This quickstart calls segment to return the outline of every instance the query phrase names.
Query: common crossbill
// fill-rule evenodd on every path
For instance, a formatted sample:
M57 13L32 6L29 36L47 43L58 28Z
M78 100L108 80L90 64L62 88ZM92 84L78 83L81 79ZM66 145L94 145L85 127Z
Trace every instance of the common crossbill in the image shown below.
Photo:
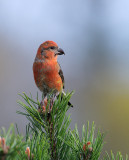
M63 73L59 64L57 61L58 54L59 55L65 54L63 50L60 48L58 46L55 42L51 41L46 41L40 45L37 52L36 57L33 64L33 69L34 79L37 86L44 95L45 98L49 93L53 92L53 94L55 94L62 91L62 90L64 86L64 78Z
M55 42L51 41L46 41L40 45L37 52L33 65L33 69L34 79L37 86L44 95L44 97L47 97L48 94L52 93L56 96L59 92L62 92L62 94L65 94L63 90L64 86L64 79L63 72L58 62L57 61L58 55L62 55L65 54L63 50L60 48L58 46ZM72 106L70 102L67 104Z

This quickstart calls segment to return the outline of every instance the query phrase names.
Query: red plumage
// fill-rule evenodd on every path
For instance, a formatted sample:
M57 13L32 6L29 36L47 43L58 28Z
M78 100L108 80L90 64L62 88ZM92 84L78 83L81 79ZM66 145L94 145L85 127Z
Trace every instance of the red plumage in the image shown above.
M43 43L42 43L38 49L35 60L33 64L33 69L34 79L37 86L40 90L41 91L43 92L44 96L48 96L46 95L53 91L55 93L62 91L62 90L64 83L64 78L63 73L61 69L59 63L58 65L57 59L58 55L60 55L64 54L64 51L58 47L56 43L52 41L47 41Z

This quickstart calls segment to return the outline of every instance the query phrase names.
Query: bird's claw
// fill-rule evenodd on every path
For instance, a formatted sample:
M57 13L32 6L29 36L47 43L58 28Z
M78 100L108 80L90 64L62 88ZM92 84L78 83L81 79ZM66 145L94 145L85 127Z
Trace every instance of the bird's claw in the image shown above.
M48 106L47 107L48 103L47 97L45 97L44 100L41 101L40 106L38 109L39 112L41 113L41 112L45 114L47 110L47 113L51 113L53 107L54 101L53 97L50 101L50 105ZM47 109L46 110L46 108L47 108Z

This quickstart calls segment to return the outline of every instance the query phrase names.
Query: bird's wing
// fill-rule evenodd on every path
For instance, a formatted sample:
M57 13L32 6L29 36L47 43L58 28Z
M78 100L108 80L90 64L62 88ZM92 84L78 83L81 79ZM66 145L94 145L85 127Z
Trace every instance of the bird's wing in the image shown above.
M62 80L63 86L63 90L64 88L64 84L65 82L63 72L59 63L58 63L60 68L58 73L59 73L60 76Z
M63 90L64 88L64 81L65 83L64 78L63 72L59 63L58 64L60 68L59 67L59 72L58 72L62 80L63 86ZM66 94L62 89L62 93L61 98L63 95L67 95ZM68 105L72 107L74 106L70 103L72 102L68 102Z

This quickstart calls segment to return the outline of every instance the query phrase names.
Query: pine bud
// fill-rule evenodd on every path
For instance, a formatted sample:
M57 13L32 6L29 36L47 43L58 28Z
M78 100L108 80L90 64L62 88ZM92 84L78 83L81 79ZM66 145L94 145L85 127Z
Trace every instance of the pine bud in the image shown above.
M27 147L25 152L28 157L29 160L30 158L30 149L31 148Z

